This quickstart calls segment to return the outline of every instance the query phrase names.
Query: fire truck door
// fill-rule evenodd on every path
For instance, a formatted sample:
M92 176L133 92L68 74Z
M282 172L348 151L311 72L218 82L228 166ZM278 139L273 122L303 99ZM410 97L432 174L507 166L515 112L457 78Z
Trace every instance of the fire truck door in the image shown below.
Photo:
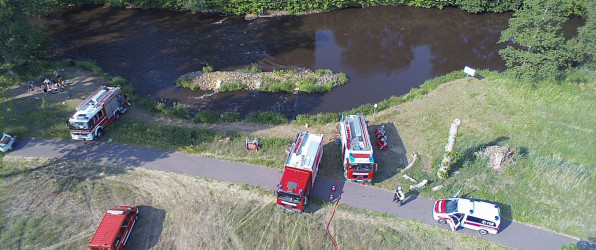
M445 220L447 221L449 225L452 230L452 231L456 231L459 226L460 226L461 222L462 219L464 214L457 213L459 214L450 215L450 220Z

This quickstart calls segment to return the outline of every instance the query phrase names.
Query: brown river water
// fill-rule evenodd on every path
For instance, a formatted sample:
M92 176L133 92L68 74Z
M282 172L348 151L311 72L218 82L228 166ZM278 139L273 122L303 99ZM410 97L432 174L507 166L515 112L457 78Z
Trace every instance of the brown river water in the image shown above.
M122 9L89 6L65 10L61 15L46 17L37 21L47 26L54 48L51 59L70 58L96 61L108 74L122 76L132 83L140 94L187 105L193 110L213 109L221 112L233 111L242 113L271 110L280 111L291 117L301 113L338 112L407 93L410 89L420 86L424 81L455 70L462 70L464 66L501 71L506 68L497 51L505 45L497 45L501 31L506 28L511 14L471 14L451 8L441 10L405 7L382 7L350 9L304 16L290 16L263 18L247 21L241 16L228 16L159 10ZM337 87L327 94L275 94L250 91L212 94L208 92L186 90L175 86L175 81L180 75L193 71L198 71L208 64L216 70L233 70L249 66L253 63L266 70L294 67L317 69L330 69L336 72L344 72L350 80L346 85Z

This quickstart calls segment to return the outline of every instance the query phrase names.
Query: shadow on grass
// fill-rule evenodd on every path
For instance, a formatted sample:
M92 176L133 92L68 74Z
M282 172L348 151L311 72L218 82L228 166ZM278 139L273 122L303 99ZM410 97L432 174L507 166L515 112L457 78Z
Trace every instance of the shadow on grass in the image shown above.
M371 126L369 130L371 141L374 151L375 162L378 164L377 173L376 171L373 179L374 183L380 183L395 176L398 172L398 168L404 168L408 163L405 147L397 129L393 123L384 123L379 126ZM378 140L375 136L375 132L380 126L384 126L385 130L385 135L387 138L388 150L384 151L379 149L376 144Z
M166 211L162 209L158 209L150 206L142 205L138 207L139 211L139 215L134 228L130 235L129 239L126 245L127 249L149 249L156 246L163 231L163 226L166 215Z
M487 147L492 146L499 145L501 142L509 140L510 138L505 136L501 136L489 142L485 143L478 144L469 148L465 149L458 159L452 166L449 174L450 176L454 173L458 171L466 162L470 162L476 159L476 155L475 153L480 151ZM526 151L527 153L527 148Z

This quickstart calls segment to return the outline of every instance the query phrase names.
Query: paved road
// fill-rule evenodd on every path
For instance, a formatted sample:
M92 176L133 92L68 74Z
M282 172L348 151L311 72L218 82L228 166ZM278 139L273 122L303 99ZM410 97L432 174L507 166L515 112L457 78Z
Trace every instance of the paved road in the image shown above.
M130 166L138 166L149 169L167 171L199 176L235 183L241 183L256 186L267 189L274 189L280 179L282 174L281 170L242 163L237 163L208 158L177 152L121 144L49 139L34 139L20 138L9 155L29 157L69 158ZM391 191L342 181L343 193L340 203L353 207L389 214L402 218L415 220L429 224L438 225L432 218L432 211L433 201L419 197L414 197L403 206L398 208L392 201L394 195ZM458 232L478 237L512 247L522 249L559 249L563 245L579 241L577 239L549 231L514 222L502 221L500 234L480 236L476 231L461 228ZM318 177L312 195L327 201L331 192L330 187L338 182L330 178ZM447 230L448 226L441 226Z

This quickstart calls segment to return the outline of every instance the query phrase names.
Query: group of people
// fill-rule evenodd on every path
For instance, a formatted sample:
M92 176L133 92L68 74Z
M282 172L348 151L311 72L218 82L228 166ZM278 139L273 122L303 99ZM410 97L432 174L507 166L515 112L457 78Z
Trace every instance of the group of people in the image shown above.
M64 91L65 87L66 84L61 75L62 70L56 70L54 73L56 77L57 81L55 83L51 82L47 77L43 82L42 81L41 88L46 96L48 92L52 93L55 93Z

